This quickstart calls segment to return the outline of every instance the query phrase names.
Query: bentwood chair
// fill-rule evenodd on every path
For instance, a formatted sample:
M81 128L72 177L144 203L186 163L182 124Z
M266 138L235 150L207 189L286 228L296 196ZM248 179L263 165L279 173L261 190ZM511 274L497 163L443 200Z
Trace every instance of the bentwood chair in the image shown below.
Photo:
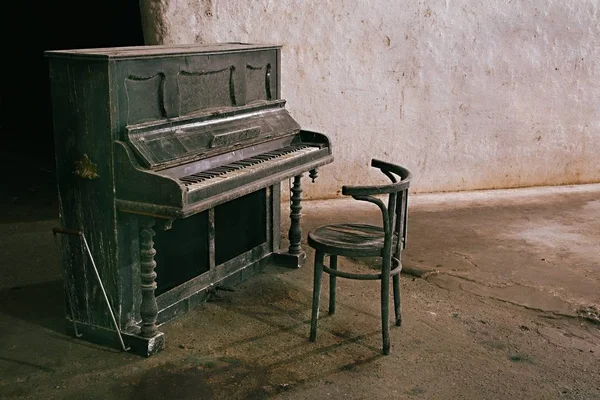
M408 211L407 204L411 173L405 167L373 159L370 165L379 169L390 179L392 183L376 186L342 186L342 194L351 196L355 199L372 203L379 207L382 217L382 227L357 223L324 225L308 233L308 244L315 249L314 280L310 341L316 340L322 272L330 274L329 314L335 314L336 290L336 277L361 280L381 280L381 304L383 355L389 355L390 350L389 327L389 295L390 277L393 278L394 307L397 327L401 325L400 272L402 267L401 254L406 245L407 221ZM351 273L338 270L338 256L349 257L381 257L381 272L376 274L365 274ZM373 196L387 195L387 205L378 197ZM329 266L324 266L324 257L329 255Z

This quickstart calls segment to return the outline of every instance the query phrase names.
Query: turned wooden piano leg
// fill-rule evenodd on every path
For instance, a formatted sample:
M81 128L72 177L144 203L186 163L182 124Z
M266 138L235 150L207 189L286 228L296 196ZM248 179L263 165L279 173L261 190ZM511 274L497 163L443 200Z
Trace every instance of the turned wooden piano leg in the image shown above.
M301 218L301 213L302 205L301 207L302 196L301 179L303 174L294 177L293 185L291 188L291 211L290 215L291 223L289 231L289 240L290 244L289 251L290 254L298 254L302 253L301 244L302 235L300 222ZM312 180L313 184L318 175L318 173L316 169L309 170L309 176Z
M291 222L289 232L289 254L296 255L302 253L301 242L302 235L300 222L301 218L301 195L302 191L301 184L301 180L302 174L299 175L294 177L293 185L291 188L291 203L290 210L291 208L290 216Z
M154 219L149 219L140 223L140 258L141 280L141 297L140 314L142 323L140 335L147 338L155 336L158 331L156 323L158 313L158 309L155 295L155 291L157 287L156 280L157 275L155 271L156 263L154 259L156 252L154 248L153 236L156 232L152 229L155 223Z
M301 194L302 192L301 183L302 173L294 177L292 185L290 189L291 193L290 203L290 218L291 222L288 234L289 242L289 247L287 252L273 254L275 263L283 266L295 268L300 268L305 261L306 255L301 246L302 234L300 220L301 222L301 198L302 200Z

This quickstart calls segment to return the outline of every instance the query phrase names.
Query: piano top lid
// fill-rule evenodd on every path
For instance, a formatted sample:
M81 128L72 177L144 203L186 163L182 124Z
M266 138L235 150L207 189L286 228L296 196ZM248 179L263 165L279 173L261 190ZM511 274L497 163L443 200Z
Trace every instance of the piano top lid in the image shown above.
M235 42L227 43L188 44L182 45L160 45L117 47L107 48L97 48L62 50L48 50L44 52L46 57L53 57L111 59L131 59L161 57L181 55L225 53L255 51L269 49L279 49L282 45L266 44L258 44Z
M148 123L127 127L126 140L133 149L144 166L153 170L159 170L220 154L240 148L250 146L300 132L300 127L284 107L286 100L275 100L273 101L264 101L240 107L198 114L191 117L180 117L158 123Z

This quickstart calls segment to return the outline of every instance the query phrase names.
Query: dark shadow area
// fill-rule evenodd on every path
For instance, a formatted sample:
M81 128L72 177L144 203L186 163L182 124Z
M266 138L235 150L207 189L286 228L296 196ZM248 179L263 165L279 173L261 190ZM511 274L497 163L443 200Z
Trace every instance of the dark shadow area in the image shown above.
M382 355L374 355L370 357L358 359L339 368L332 368L314 371L309 377L299 379L291 375L286 383L275 385L271 383L273 376L281 365L286 364L292 365L299 360L289 359L276 363L264 365L259 361L253 362L229 357L207 358L189 357L178 363L166 363L145 373L138 378L136 384L125 388L121 385L113 385L111 393L117 397L125 398L136 394L142 398L164 398L174 394L179 399L218 398L264 399L309 384L315 380L327 378L340 372L352 371L357 373L362 367L381 359ZM307 361L321 351L308 351L302 361Z
M0 290L0 313L54 332L51 338L68 342L75 346L82 346L92 348L96 351L111 353L121 353L121 350L88 342L83 338L78 339L68 332L72 325L65 317L67 311L65 302L63 280L55 280L31 285L14 287ZM21 363L17 360L0 357L1 360ZM36 366L36 368L44 370L43 366ZM28 364L20 362L24 365Z
M3 46L0 87L0 184L0 223L56 218L58 213L56 195L52 114L47 61L42 53L46 50L144 45L138 1L132 0L111 0L100 2L84 2L73 0L48 2L4 2L1 18L2 33L6 40Z
M45 366L32 363L25 361L19 360L3 357L0 356L0 360L5 361L9 363L15 363L13 364L29 367L35 370L40 370L40 371L53 373L57 371L56 370L52 368L45 367Z
M10 316L61 334L66 334L66 327L63 283L62 279L25 286L9 288L0 291L0 312Z

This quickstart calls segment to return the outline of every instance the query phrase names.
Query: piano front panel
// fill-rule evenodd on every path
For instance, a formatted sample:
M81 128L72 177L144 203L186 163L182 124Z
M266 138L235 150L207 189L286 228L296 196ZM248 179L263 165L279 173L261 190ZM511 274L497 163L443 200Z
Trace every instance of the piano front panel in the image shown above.
M157 265L155 269L157 276L157 288L155 292L157 296L198 276L209 271L210 267L209 256L209 225L208 210L185 219L175 220L171 229L157 232L154 239L156 252L155 259Z
M262 189L239 198L215 207L215 259L216 265L220 265L266 242L267 240L267 217L266 213L267 205L266 189Z
M210 110L233 108L258 101L275 100L279 98L278 49L263 49L259 50L235 53L191 54L164 58L160 57L121 61L115 68L119 116L118 128L123 132L125 127L195 114Z
M175 236L184 237L194 230L207 229L206 234L200 238L205 241L209 269L197 274L197 262L187 263L171 262L169 267L163 268L163 273L174 274L172 268L187 269L175 273L182 277L186 276L191 277L177 285L172 285L161 288L161 282L159 277L157 291L158 322L163 323L175 317L186 310L203 301L209 295L205 289L213 290L221 285L225 287L245 279L266 265L270 254L280 245L273 240L279 240L279 185L275 185L254 192L214 207L201 214L207 215L207 226L203 216L200 225L198 217L192 225L185 226L179 223L196 217L194 216L174 221L171 229L180 231ZM189 241L185 243L171 243L175 249L182 250L184 246L189 245ZM161 241L162 247L168 243ZM157 247L157 257L161 250ZM192 235L199 239L201 235ZM157 262L156 272L159 267Z

